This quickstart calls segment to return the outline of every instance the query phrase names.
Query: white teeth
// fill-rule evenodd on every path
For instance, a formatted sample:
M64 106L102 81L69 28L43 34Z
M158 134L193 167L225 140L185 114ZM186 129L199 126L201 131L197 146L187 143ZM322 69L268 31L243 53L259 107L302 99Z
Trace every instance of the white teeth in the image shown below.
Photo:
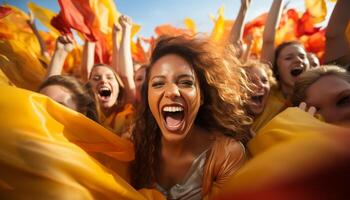
M167 106L163 108L163 111L166 112L177 112L185 110L181 107L177 106Z
M111 90L107 87L102 87L98 90L101 91L107 90L109 91Z

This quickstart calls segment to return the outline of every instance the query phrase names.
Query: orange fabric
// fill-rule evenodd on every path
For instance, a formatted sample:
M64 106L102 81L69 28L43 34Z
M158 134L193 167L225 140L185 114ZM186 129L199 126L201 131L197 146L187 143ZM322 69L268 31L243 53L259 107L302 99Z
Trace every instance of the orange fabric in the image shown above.
M8 7L2 6L0 6L0 19L7 16L8 15L12 12L12 9Z
M40 6L32 2L28 2L28 7L35 17L35 19L38 19L43 25L47 27L54 38L56 38L59 36L59 32L50 24L51 19L57 14L46 8Z
M155 31L158 36L166 35L175 36L186 34L187 35L191 35L193 34L189 31L190 30L177 28L169 24L164 24L166 25L161 25L156 27L155 30Z
M327 14L327 8L325 0L305 0L305 6L307 10L311 15L315 22L315 23L319 23L325 20L325 18Z
M283 199L290 200L299 199L303 200L334 199L348 199L350 193L348 189L350 182L350 139L349 137L350 129L325 123L319 120L307 113L297 108L288 108L273 119L249 142L248 147L253 156L231 179L227 185L224 191L218 199L222 200L231 199L261 199L272 200Z
M142 190L138 192L121 177L123 171L112 171L108 169L91 156L91 154L100 154L113 161L128 161L133 160L134 154L132 143L119 137L88 118L40 94L9 86L0 85L0 132L0 195L2 199L27 199L44 200L48 199L57 200L67 199L86 200L105 200L126 199L131 200L164 199L159 192L152 190Z
M107 117L102 114L102 117L101 122L103 126L112 130L117 134L120 135L126 131L128 130L134 119L135 115L135 111L134 107L130 104L126 104L122 109L121 111L112 113Z
M3 72L9 79L13 83L18 87L19 87L36 91L43 80L46 72L34 53L29 51L27 47L28 43L23 43L19 41L10 39L12 40L0 41L0 68Z
M217 194L220 193L224 186L233 174L235 174L240 167L244 164L245 160L245 151L243 145L235 140L223 135L219 134L215 136L215 140L211 148L210 153L207 157L206 163L204 167L203 176L203 189L202 191L204 200L210 199Z

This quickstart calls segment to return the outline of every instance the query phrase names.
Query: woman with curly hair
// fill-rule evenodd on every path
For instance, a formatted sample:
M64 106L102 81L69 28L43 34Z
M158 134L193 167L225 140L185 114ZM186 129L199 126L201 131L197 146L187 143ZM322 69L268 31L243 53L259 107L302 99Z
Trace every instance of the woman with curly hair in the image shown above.
M205 39L198 39L181 37L166 37L159 40L152 54L149 66L146 73L146 80L143 86L142 93L143 100L139 118L136 122L133 132L133 138L135 146L135 160L131 167L132 184L136 189L145 188L156 188L160 191L169 199L207 199L217 192L230 176L236 172L245 161L245 149L239 141L244 131L243 126L250 122L250 118L244 113L243 100L246 85L238 68L228 66L231 62L227 62L218 49Z
M267 104L271 92L270 91L276 88L276 81L273 76L272 70L270 69L269 65L263 63L257 60L250 59L245 62L238 65L245 71L248 79L250 83L250 88L247 102L246 103L246 108L249 116L254 119L254 121L251 126L250 132L253 137L265 121L266 117L271 111L271 105Z

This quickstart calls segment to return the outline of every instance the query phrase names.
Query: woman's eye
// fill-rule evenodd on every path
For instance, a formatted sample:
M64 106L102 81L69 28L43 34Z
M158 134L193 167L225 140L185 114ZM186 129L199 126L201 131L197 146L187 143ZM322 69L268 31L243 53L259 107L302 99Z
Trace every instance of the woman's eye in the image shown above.
M94 75L93 80L96 81L100 80L100 77L99 76L95 76Z
M153 82L151 86L154 88L159 88L163 86L165 84L162 82Z
M262 81L261 82L265 84L269 81L268 80L264 78L260 80Z
M194 84L194 82L190 80L183 80L185 81L181 81L178 83L182 86L188 87L192 87Z
M350 96L346 96L344 97L343 97L337 101L336 105L341 107L344 106L349 105L350 103Z
M111 76L106 78L109 80L113 80L115 78Z

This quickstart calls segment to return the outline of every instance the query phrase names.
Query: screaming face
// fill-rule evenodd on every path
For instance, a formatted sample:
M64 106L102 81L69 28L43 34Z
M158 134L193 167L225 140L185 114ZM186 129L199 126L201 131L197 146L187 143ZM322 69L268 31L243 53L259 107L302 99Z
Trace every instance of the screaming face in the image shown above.
M264 69L257 67L254 67L247 69L247 74L250 81L253 85L252 89L252 93L249 101L248 102L248 110L255 116L259 114L264 110L265 106L270 90L270 83L269 83L267 74Z
M299 75L303 72L309 68L309 62L307 58L307 54L302 46L296 44L292 44L292 45L287 46L283 49L282 49L280 54L277 60L278 71L280 76L280 83L281 85L286 87L287 88L293 88L295 83L298 78Z
M106 109L110 108L116 104L119 92L119 85L113 71L106 66L97 66L92 69L90 81L93 87L93 89L98 98L100 106L105 109Z
M170 141L177 141L185 138L188 134L192 127L200 106L200 90L197 78L192 67L190 65L186 60L179 56L174 54L169 54L162 57L154 63L150 71L150 78L148 84L148 100L150 109L161 130L163 139Z

